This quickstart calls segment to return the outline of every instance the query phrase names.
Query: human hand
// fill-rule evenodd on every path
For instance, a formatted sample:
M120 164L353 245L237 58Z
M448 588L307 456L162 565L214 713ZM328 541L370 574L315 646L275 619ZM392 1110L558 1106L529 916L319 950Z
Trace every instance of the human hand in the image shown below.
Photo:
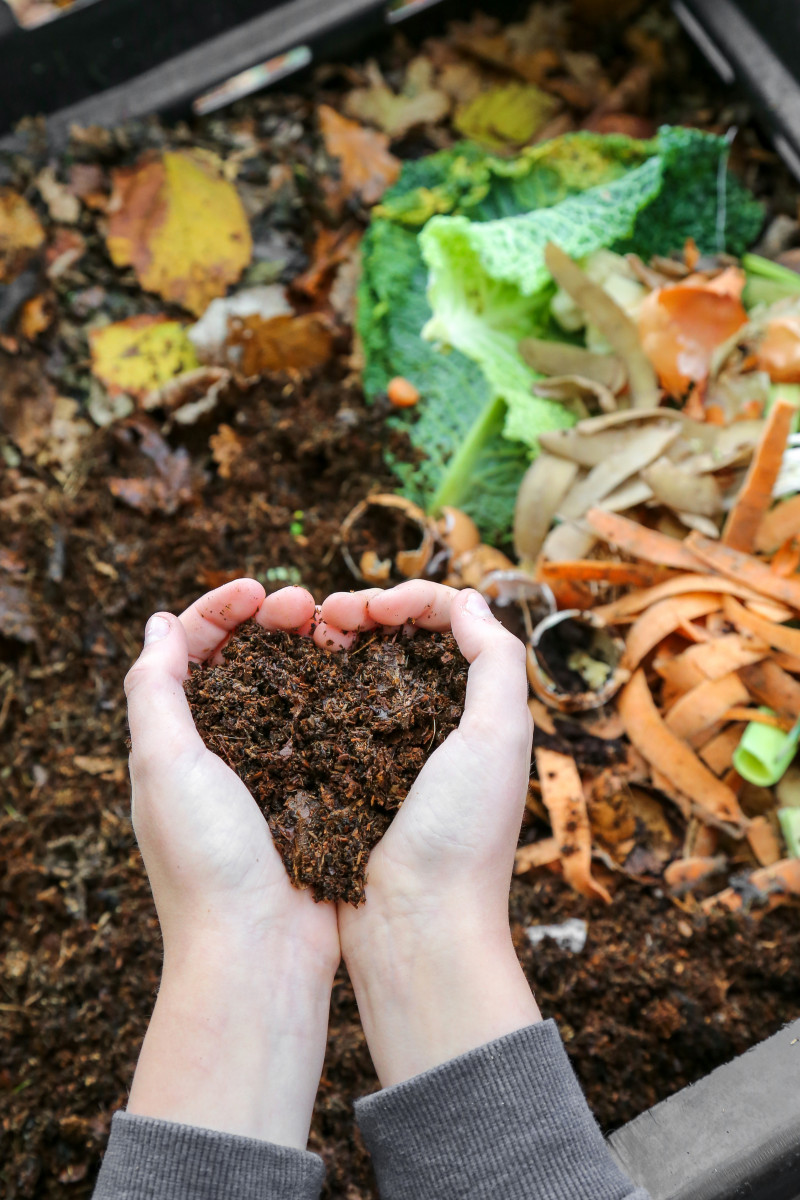
M244 579L226 585L194 602L179 618L162 612L148 622L143 652L126 677L130 727L133 824L150 880L164 940L164 973L156 1007L134 1079L128 1111L243 1134L293 1146L304 1146L322 1065L331 985L340 954L335 908L292 886L256 803L238 776L204 745L195 727L183 688L189 662L213 661L235 626L252 617L269 629L308 631L315 601L302 588L287 588L268 597L258 582Z
M339 905L339 928L343 954L355 988L365 1032L379 1077L384 1085L400 1081L541 1018L514 952L508 921L508 892L530 770L532 723L528 709L524 646L495 619L480 595L418 580L391 589L332 594L320 607L327 630L349 631L412 624L431 630L451 630L470 665L465 709L460 725L431 756L384 837L370 854L364 906Z

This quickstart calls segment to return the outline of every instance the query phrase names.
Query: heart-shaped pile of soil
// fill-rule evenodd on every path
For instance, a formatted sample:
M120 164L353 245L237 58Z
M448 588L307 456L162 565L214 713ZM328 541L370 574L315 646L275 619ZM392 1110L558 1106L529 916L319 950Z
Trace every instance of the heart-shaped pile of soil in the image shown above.
M310 639L265 631L253 621L241 626L225 648L223 665L192 669L185 690L199 731L207 746L227 762L248 787L268 821L275 842L294 885L313 889L315 900L363 901L368 854L388 827L426 760L458 724L464 707L467 665L451 635L417 631L413 638L400 634L364 633L350 651L333 652L317 647Z

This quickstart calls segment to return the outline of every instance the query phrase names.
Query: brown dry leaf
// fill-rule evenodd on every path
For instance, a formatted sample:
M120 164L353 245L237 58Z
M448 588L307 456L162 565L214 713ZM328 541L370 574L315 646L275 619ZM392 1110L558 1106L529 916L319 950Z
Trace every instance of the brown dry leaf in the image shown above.
M0 634L4 637L24 643L32 643L36 638L35 618L30 598L24 584L11 582L0 575Z
M219 475L224 479L229 479L232 474L232 468L244 449L243 441L231 426L223 423L218 428L217 432L210 437L209 442L213 459L217 463Z
M80 406L76 400L58 395L55 399L47 444L36 460L50 466L59 482L63 483L69 474L79 462L85 450L84 441L93 431L93 427L89 421L79 416Z
M115 775L124 771L125 764L124 760L108 756L75 755L72 761L79 770L94 776L103 776L110 773Z
M51 164L41 170L36 179L36 186L49 211L50 215L54 221L69 225L77 223L80 216L80 204L79 200L69 187L57 179L55 167Z
M55 300L52 294L48 292L43 292L27 300L22 307L18 322L18 329L21 336L30 341L34 341L39 335L49 328L55 318L56 312Z
M23 196L9 188L0 188L0 283L8 283L22 270L31 253L39 247L45 239L44 230L34 210Z
M224 295L229 285L236 282L251 259L252 245L249 224L236 188L224 176L222 162L215 156L200 149L143 156L133 167L119 168L112 173L114 190L109 204L108 247L113 263L119 267L132 266L142 287L201 316L211 299Z
M86 243L82 235L75 230L61 227L57 229L54 236L46 248L45 255L46 274L51 281L57 279L78 262L86 250Z
M339 181L328 180L326 184L329 202L339 209L348 201L360 199L365 205L373 205L381 198L385 190L398 179L401 163L388 150L389 140L384 134L374 131L344 117L327 105L320 105L318 111L320 126L328 155L339 160L341 177Z
M130 506L146 513L160 512L170 515L192 499L190 456L184 446L172 451L155 426L146 418L132 418L117 434L119 440L133 446L138 436L138 450L150 464L150 473L143 477L112 477L107 480L111 494Z
M0 429L4 430L24 456L32 456L45 445L48 436L54 401L54 390L37 359L30 359L0 355Z
M350 91L345 100L345 112L358 121L377 126L393 140L402 138L413 128L422 124L435 125L448 116L451 101L448 95L434 85L434 71L432 63L422 55L409 62L400 94L393 92L386 83L376 62L372 59L366 66L368 86Z
M291 282L292 291L301 293L316 303L320 302L326 291L337 266L349 260L355 255L361 239L361 231L349 224L338 231L323 227L319 229L311 253L311 262L308 268Z
M232 318L229 323L228 356L231 366L248 378L264 373L291 370L305 371L321 365L329 360L333 351L333 334L322 317L314 313L297 316L279 316L264 320L256 315L240 318Z

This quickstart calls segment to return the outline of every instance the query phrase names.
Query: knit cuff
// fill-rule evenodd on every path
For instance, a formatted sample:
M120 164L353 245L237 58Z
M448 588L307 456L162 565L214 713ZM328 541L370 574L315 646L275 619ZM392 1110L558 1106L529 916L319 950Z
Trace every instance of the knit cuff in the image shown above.
M216 1200L227 1195L242 1200L317 1200L323 1183L324 1171L322 1160L315 1154L245 1137L122 1112L113 1115L110 1138L92 1200Z
M413 1078L356 1102L356 1115L366 1143L372 1155L382 1200L454 1200L461 1197L485 1200L570 1200L590 1196L595 1200L648 1200L618 1169L589 1110L566 1055L554 1021L548 1020L507 1035Z

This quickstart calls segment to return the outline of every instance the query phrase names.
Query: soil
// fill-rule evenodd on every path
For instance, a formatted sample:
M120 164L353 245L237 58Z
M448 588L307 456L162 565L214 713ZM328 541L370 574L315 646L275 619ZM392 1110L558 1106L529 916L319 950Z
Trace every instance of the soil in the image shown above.
M413 638L401 633L361 635L350 650L334 653L288 633L269 632L249 621L228 641L222 665L193 670L185 686L198 729L208 747L224 759L247 785L265 816L293 884L312 889L315 900L362 903L369 851L383 836L428 757L458 725L465 701L467 664L451 635L417 631Z
M123 676L139 650L143 622L156 609L179 611L205 590L241 575L256 576L270 589L303 582L318 596L355 586L339 552L339 528L345 515L372 490L392 490L384 449L403 459L409 450L385 425L386 410L365 408L343 336L329 365L303 377L271 376L246 392L227 394L214 415L190 427L167 427L141 414L94 431L67 478L56 479L33 450L0 462L0 611L7 637L0 636L0 1049L0 1193L10 1200L83 1200L90 1195L114 1110L122 1109L158 986L162 952L157 919L130 823ZM713 917L691 912L651 884L617 876L613 905L598 912L545 871L513 882L512 925L519 955L545 1015L556 1019L593 1111L605 1130L616 1126L800 1016L800 909L796 904ZM258 267L280 258L287 284L308 262L318 141L313 111L325 88L308 84L308 94L272 93L239 106L238 117L275 136L271 157L246 160L239 180L263 190L274 164L299 164L270 209L253 221ZM57 332L21 357L0 356L35 414L39 369L88 413L86 317L100 305L115 319L162 306L112 266L91 225L81 273L62 277ZM352 1100L376 1086L346 972L339 972L333 994L329 1046L310 1139L328 1166L325 1200L375 1200L368 1157L353 1126ZM796 185L764 145L745 111L715 86L682 41L650 103L656 118L740 132L733 154L742 178L784 216L796 213ZM76 153L79 166L128 161L148 146L196 144L230 154L238 149L236 121L218 115L193 127L140 122L115 139L88 138ZM574 955L548 941L533 951L524 928L576 916L590 922L586 950ZM0 165L0 184L27 185L48 160L44 148ZM609 28L598 45L588 26L583 44L623 70L629 51ZM208 439L225 425L237 452L216 469ZM385 70L407 62L415 48L402 38L381 54ZM429 152L436 142L417 135L392 148L404 157ZM577 751L581 734L558 722L558 734ZM522 840L548 832L530 812ZM614 749L586 743L585 754L608 755ZM654 7L655 30L667 18Z

